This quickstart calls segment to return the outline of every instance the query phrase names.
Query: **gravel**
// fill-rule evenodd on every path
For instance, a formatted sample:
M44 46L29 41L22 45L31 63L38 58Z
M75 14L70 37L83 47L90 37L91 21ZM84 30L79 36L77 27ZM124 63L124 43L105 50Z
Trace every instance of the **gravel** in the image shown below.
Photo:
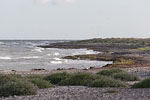
M47 89L43 89L39 90L37 95L33 96L16 96L5 98L0 98L0 100L150 100L150 94L149 96L150 90L150 89L140 89L122 88L90 88L82 86L64 86L60 87L61 86ZM119 92L111 93L106 93L107 90L115 90Z

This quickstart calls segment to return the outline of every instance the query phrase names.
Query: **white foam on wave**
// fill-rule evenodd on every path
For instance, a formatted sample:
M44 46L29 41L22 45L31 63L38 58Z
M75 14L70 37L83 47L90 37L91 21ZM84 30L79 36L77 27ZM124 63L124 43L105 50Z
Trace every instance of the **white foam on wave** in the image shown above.
M57 53L59 52L55 52L53 55L57 56L61 54Z
M91 50L84 50L86 51L81 51L75 52L71 55L76 55L89 54L98 54L98 52Z
M86 54L96 54L98 53L92 50L88 50L87 52L86 50Z
M51 54L47 54L47 56L51 56Z
M51 61L51 64L62 64L62 61Z
M52 58L55 60L60 61L62 59L58 58Z
M31 51L41 52L46 49L38 47L37 47L33 50Z
M13 42L10 44L16 45L20 43L17 42Z
M36 59L40 57L36 56L30 56L32 57L28 56L30 57L21 57L19 58L26 59Z
M9 60L13 58L10 57L0 57L0 59Z

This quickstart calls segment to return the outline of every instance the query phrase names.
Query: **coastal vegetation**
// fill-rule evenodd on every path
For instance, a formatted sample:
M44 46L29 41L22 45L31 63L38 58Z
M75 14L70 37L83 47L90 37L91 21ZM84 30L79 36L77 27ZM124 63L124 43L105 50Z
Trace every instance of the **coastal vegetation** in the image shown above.
M65 72L61 73L56 73L46 76L44 79L48 81L53 84L57 84L61 82L62 80L66 80L65 79L70 77L71 75Z
M131 87L136 88L150 88L150 78L148 78L138 83L136 83Z
M113 78L114 79L115 79L123 81L139 81L140 80L136 75L128 73L120 69L112 68L114 69L109 69L100 71L97 73L95 74L99 75L108 76Z
M89 86L92 87L125 87L128 85L118 80L116 80L110 77L106 77L104 76L102 77L101 77L95 80L91 83L90 84Z
M66 79L61 81L59 84L60 85L64 85L67 86L65 85L76 86L89 86L87 85L93 81L93 80L97 79L97 76L94 75L89 73L74 73L76 74L72 74L71 77L66 78Z
M99 55L75 55L73 56L69 56L63 57L63 59L67 59L80 60L90 60L105 61L111 61L114 63L111 65L132 65L136 63L136 60L122 57L107 56Z
M114 68L112 69L102 70L95 74L82 72L74 73L60 72L62 73L55 73L48 75L30 75L24 76L18 75L12 74L14 75L6 75L0 74L0 97L5 97L17 95L34 95L36 94L38 89L49 88L53 87L54 86L80 86L97 87L129 87L130 85L125 82L128 81L140 81L140 79L136 76L125 71L120 69L114 69ZM135 88L150 88L149 82L150 84L150 79L147 79L133 85L132 87ZM111 91L105 91L107 92L114 93L117 91L109 90Z
M110 90L107 90L103 93L118 93L120 91L113 89L108 89Z
M150 47L145 47L141 48L138 48L138 50L145 51L150 51Z
M29 81L35 85L40 89L48 88L52 87L52 84L49 82L45 80L38 78L32 78L34 79L29 79Z
M116 73L112 75L113 78L118 80L127 81L140 81L140 79L136 76L133 74L132 74L125 72L119 72L121 73Z
M123 70L116 68L112 68L114 69L103 70L96 73L98 75L108 76L112 76L112 75L117 73L124 72Z
M18 77L18 75L0 75L0 97L4 97L16 95L35 95L37 92L37 88L38 90L37 86L36 86L24 78L19 77L21 76Z
M139 38L103 38L105 39L101 38L95 38L93 39L83 40L79 41L75 41L75 42L80 43L101 43L116 44L127 44L142 45L146 45L150 44L150 39L149 38L145 39Z

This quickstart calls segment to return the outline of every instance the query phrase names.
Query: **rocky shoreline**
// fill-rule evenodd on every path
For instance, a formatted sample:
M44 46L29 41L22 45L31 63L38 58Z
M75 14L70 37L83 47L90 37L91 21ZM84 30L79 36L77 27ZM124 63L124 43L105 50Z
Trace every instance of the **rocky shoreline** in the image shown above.
M47 48L60 48L71 49L69 48L75 49L84 48L91 49L93 50L102 52L101 54L93 55L79 55L64 57L64 59L81 59L98 60L109 61L113 61L113 64L109 64L105 66L100 68L96 68L92 67L85 69L78 69L74 68L66 69L48 70L42 69L34 69L30 71L26 71L6 70L2 70L1 69L0 74L19 74L24 76L34 74L44 75L61 72L75 73L80 72L94 73L94 74L104 69L117 68L119 68L125 71L136 75L142 79L149 78L150 76L150 55L149 51L145 51L145 50L142 51L137 48L142 48L150 45L144 44L146 43L139 41L143 44L139 44L133 45L124 43L118 44L106 43L91 43L91 39L90 42L84 41L76 42L60 43L56 43L44 46L40 46L38 47ZM38 94L33 96L16 96L5 98L0 98L0 100L149 100L150 97L149 92L150 94L150 90L149 88L139 89L135 89L127 87L128 88L91 88L83 86L54 86L56 87L46 89L42 89L38 90Z
M149 92L150 94L150 89L141 89L123 88L90 88L82 86L64 86L60 87L56 87L47 89L43 89L39 90L37 95L31 96L16 96L5 98L0 98L0 100L149 100L150 97ZM109 91L114 91L114 93L109 93Z

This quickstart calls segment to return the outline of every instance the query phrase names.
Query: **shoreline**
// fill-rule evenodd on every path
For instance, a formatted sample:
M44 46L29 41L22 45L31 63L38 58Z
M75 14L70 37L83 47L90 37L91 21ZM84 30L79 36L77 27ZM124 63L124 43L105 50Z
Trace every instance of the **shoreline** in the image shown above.
M63 87L57 86L59 87L55 87L48 89L42 89L38 90L38 94L37 95L25 96L13 96L5 98L0 98L2 100L149 100L150 97L148 93L150 92L150 89L144 88L146 89L141 89L123 88L90 88L82 86L61 86ZM107 93L107 91L109 91L112 90L117 91L114 93Z
M52 70L38 70L24 71L8 70L0 70L0 74L18 74L23 76L32 75L46 75L56 73L66 72L69 73L77 73L79 72L92 73L94 74L102 70L109 69L111 69L106 67L97 68L91 67L91 69L80 69L72 68L68 69ZM118 68L121 69L127 72L134 74L138 76L142 79L144 79L150 77L150 67L148 66L143 66L145 67L141 67L125 68Z
M77 41L63 42L54 43L46 45L41 45L36 47L46 48L50 48L69 49L84 49L97 51L102 53L96 54L78 55L77 55L62 57L64 59L76 59L87 60L106 61L113 61L113 63L112 64L108 64L102 67L97 68L92 66L88 68L83 69L73 68L69 68L67 69L63 68L59 68L55 70L36 69L33 69L29 71L10 70L0 70L0 73L9 74L21 74L25 75L30 74L48 74L57 72L61 72L65 71L70 73L79 72L88 72L95 73L103 69L116 68L120 68L124 70L128 70L130 72L134 72L132 73L143 71L142 73L147 72L147 69L149 73L150 71L150 55L148 51L140 50L137 48L141 48L147 46L149 46L150 45L145 43L149 43L147 39L142 39L122 38L124 39L117 38L115 39L111 38L109 39L94 39ZM130 43L129 41L130 39Z
M136 100L134 99L141 100L147 100L150 98L149 94L150 90L149 88L140 89L136 89L131 87L132 85L150 77L150 56L149 52L142 51L138 51L134 49L127 49L127 47L122 46L120 50L120 47L116 48L110 48L113 46L107 45L106 46L102 46L104 47L101 54L95 54L81 55L67 56L62 58L67 59L79 59L84 60L89 59L87 60L107 61L113 61L113 63L112 64L108 64L105 66L97 68L95 67L91 67L86 69L68 68L70 69L59 68L55 70L35 69L33 69L29 71L9 70L0 70L0 74L18 74L22 76L35 75L49 75L55 73L60 73L64 72L71 73L75 73L82 72L95 74L100 71L107 69L116 68L118 68L136 76L140 78L140 80L134 81L123 81L121 82L126 83L130 86L127 87L117 88L103 88L105 87L99 88L94 88L86 86L60 86L54 85L54 87L45 89L39 89L37 95L25 96L12 96L4 98L0 98L0 100L32 100L30 99L35 100L41 99L48 100L72 100L70 99L79 100L118 100L127 99ZM68 47L68 45L61 43L50 44L53 45L52 47L50 46L47 48L54 48L54 46L54 44L57 49L57 45L61 50L61 48L65 49L70 48L74 49L75 48L80 48L81 46L76 45L72 45L72 47ZM99 50L102 48L95 45L91 46L87 45L83 45L88 48L85 49ZM62 45L64 46L60 46L60 44Z

